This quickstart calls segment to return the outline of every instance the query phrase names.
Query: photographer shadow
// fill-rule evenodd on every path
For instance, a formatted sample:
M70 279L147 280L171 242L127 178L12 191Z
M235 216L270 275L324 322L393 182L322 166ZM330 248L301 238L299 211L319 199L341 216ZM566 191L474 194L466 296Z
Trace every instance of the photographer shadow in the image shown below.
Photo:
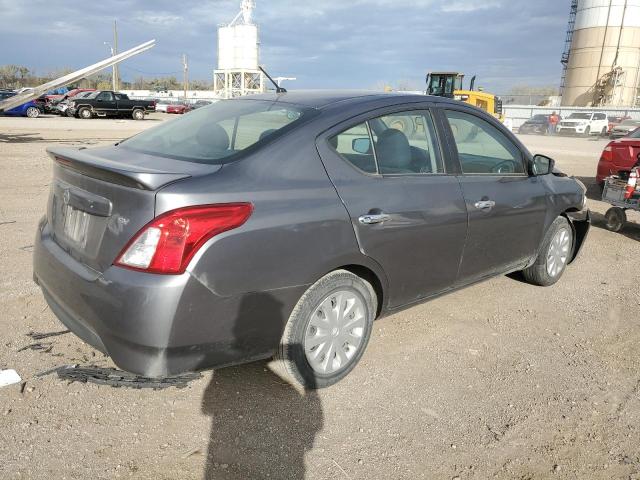
M323 428L323 410L316 391L312 389L304 390L295 388L270 370L265 360L249 364L216 370L205 392L202 402L202 412L211 417L211 429L204 476L205 480L288 479L305 479L305 455L313 446L316 434ZM243 332L243 338L257 323L265 320L280 312L282 304L266 294L259 294L241 304L235 328L239 335ZM259 316L256 311L256 304L260 305Z

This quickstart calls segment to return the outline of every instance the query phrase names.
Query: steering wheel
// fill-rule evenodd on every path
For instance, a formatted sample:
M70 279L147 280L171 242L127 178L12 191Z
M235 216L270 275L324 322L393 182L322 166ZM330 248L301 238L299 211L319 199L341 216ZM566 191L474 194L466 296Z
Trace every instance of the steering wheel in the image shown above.
M499 163L493 167L491 169L491 173L509 174L514 173L515 173L514 162L511 160L506 160L504 161Z

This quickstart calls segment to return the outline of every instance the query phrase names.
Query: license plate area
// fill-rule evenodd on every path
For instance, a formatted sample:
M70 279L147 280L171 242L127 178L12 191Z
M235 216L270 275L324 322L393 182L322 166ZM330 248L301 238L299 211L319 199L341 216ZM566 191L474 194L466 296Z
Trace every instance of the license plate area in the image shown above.
M87 236L91 215L68 204L63 206L63 216L64 220L63 227L63 233L66 239L70 242L81 248L85 248L87 241Z

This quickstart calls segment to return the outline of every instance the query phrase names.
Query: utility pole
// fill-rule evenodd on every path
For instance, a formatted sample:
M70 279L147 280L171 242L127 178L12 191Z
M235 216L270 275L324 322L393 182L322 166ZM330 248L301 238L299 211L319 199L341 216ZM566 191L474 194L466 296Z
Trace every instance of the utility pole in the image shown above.
M185 105L187 101L188 79L188 63L186 54L183 54L182 60L183 66L183 79L184 95Z
M119 70L117 64L113 66L113 90L118 92L119 86ZM113 30L114 38L113 51L113 55L118 55L118 42L117 23L114 19Z
M116 68L115 63L112 67L112 90L116 92ZM114 55L114 49L112 45L108 42L105 41L104 44L105 45L109 48L111 53L111 57L115 56Z

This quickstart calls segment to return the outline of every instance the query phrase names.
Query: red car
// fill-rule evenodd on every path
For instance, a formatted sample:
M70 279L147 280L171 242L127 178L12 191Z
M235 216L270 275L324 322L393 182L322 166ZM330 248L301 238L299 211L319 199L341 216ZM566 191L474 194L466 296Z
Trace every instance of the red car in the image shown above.
M603 151L598 165L596 179L597 183L602 185L606 177L621 172L627 172L631 170L639 160L640 152L640 127L627 136L610 142Z
M167 113L179 114L183 114L186 113L191 110L191 107L187 105L181 104L173 104L167 106Z

